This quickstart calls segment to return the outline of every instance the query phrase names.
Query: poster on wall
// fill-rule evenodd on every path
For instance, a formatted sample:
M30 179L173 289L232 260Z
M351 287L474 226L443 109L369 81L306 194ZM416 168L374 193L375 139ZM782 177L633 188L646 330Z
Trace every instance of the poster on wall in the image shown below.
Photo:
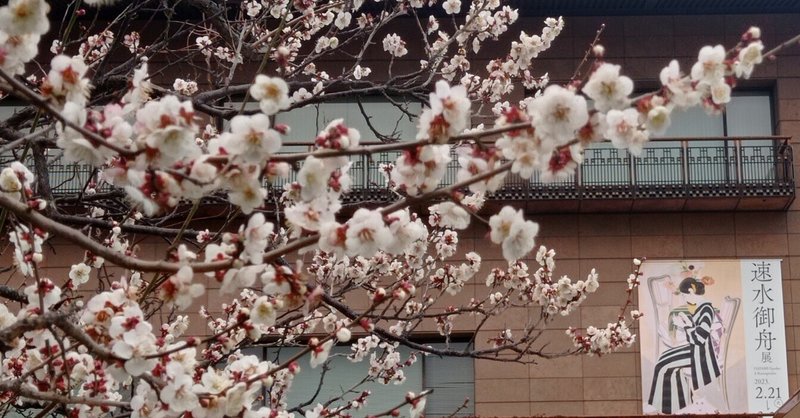
M639 292L639 310L644 314L639 323L641 352L643 413L647 414L768 413L776 411L789 397L780 259L759 259L755 260L717 260L647 261L642 265Z

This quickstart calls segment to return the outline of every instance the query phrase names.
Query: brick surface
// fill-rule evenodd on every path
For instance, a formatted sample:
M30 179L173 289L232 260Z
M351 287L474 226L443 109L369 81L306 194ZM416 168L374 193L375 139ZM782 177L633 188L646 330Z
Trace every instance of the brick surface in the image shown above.
M507 378L499 379L476 379L475 384L475 392L476 402L528 402L530 397L528 379L511 379Z
M495 417L529 416L530 416L530 403L526 402L476 402L476 406L475 411L478 416Z
M585 388L584 383L592 384L585 379L579 378L539 378L530 381L530 401L535 402L560 401L580 401L585 399Z
M616 377L614 378L605 377L601 378L584 378L583 395L585 400L605 400L609 399L622 400L635 400L639 398L641 382L638 377Z

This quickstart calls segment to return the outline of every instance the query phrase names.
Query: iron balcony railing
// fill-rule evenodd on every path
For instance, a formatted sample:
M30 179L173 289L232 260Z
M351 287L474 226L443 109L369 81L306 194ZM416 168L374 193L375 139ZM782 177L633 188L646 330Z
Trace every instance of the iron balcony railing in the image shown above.
M608 143L597 144L585 150L583 163L574 174L553 183L542 183L537 176L527 180L510 174L502 188L489 197L504 200L616 199L714 197L794 197L794 179L791 148L786 137L767 136L763 137L713 138L692 139L682 138L661 138L650 141L640 156L634 157L624 150L615 149ZM401 152L383 152L370 156L352 156L350 172L352 189L344 198L349 202L373 200L384 201L396 199L397 194L387 189L384 176L380 171L380 165L395 162ZM93 171L92 167L65 163L57 156L50 158L49 174L54 196L74 195L84 189ZM453 156L442 184L449 184L455 181L458 164L454 149ZM309 144L286 143L284 149L288 152L307 151ZM295 181L295 172L291 177L278 184L269 185L275 193L281 193L284 183ZM100 190L109 190L106 184Z

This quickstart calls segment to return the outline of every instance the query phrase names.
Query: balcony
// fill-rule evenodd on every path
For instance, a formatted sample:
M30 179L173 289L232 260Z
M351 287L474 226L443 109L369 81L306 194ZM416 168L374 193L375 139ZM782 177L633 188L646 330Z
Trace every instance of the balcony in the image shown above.
M614 149L608 144L587 149L584 155L584 162L574 176L557 183L543 184L536 180L510 179L505 188L497 193L495 198L501 200L525 200L529 209L539 211L571 211L578 212L617 211L780 210L787 208L794 198L795 191L792 150L786 137L747 137L743 138L705 138L701 139L665 138L652 140L639 157L633 157L625 151Z
M503 188L489 197L496 202L513 202L516 206L539 212L657 211L744 210L781 210L787 208L795 196L792 150L786 137L692 138L662 138L651 141L639 157L633 157L625 151L612 148L609 144L599 144L586 150L584 161L575 175L558 182L545 184L534 178L526 180L510 174ZM354 187L345 197L346 202L383 202L395 199L396 194L386 189L384 177L379 171L380 164L395 162L398 152L385 152L377 155L352 157L351 175ZM56 196L75 194L86 186L92 167L62 163L58 157L52 157L50 167L50 180ZM459 166L454 154L443 183L453 182ZM309 144L286 143L287 152L306 151ZM272 184L273 192L280 193L283 184Z

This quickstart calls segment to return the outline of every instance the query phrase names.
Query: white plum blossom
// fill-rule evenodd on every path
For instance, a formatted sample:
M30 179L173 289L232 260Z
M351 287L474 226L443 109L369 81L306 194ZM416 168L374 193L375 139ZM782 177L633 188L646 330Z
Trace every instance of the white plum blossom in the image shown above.
M41 36L37 34L25 34L12 36L5 32L0 31L0 48L4 53L3 59L0 63L0 68L12 75L22 75L25 71L25 64L34 59L38 52L38 46ZM44 21L47 22L46 16Z
M409 53L405 46L405 41L402 40L395 32L386 36L383 40L383 49L394 57L401 57Z
M162 300L182 310L188 308L194 299L202 295L205 290L203 285L198 283L192 283L193 279L193 273L192 268L187 265L180 268L177 273L171 276L162 284L159 294Z
M345 247L348 255L359 255L368 257L380 250L386 249L393 242L393 236L383 219L383 215L378 211L360 208L353 215L347 224Z
M444 144L452 137L461 133L469 127L471 102L467 97L466 88L461 85L451 87L444 79L436 83L436 91L430 94L430 108L426 108L420 116L417 139L430 139L433 143Z
M199 405L199 399L193 390L194 382L188 374L182 373L175 373L175 375L169 383L165 387L161 389L160 394L161 398L171 411L179 413L196 409ZM168 367L172 367L175 363L171 363Z
M91 267L84 263L81 263L73 265L72 264L69 274L70 279L74 285L79 286L88 282L90 277Z
M219 417L268 418L360 416L371 393L354 391L339 402L324 401L296 409L289 402L297 374L328 362L335 344L350 345L349 362L366 362L366 378L384 384L402 384L423 350L401 357L398 343L379 337L383 330L401 341L434 327L447 340L467 324L501 321L513 311L535 309L543 324L574 312L599 286L599 273L593 269L580 281L556 270L556 250L534 246L540 225L525 218L524 209L487 202L511 172L515 182L572 180L588 146L605 139L637 156L650 136L667 130L675 111L702 104L708 112L720 112L739 78L748 78L765 57L758 28L750 28L733 49L704 46L688 77L674 60L660 72L660 89L631 98L633 83L618 66L605 62L606 48L595 44L593 69L587 78L553 86L533 61L551 47L565 26L562 18L547 18L541 33L508 34L520 11L499 1L415 0L388 3L382 12L361 11L364 0L325 3L312 0L243 0L235 20L186 27L187 49L158 49L152 34L114 33L114 26L94 28L79 17L87 10L67 7L72 35L47 34L49 4L43 0L9 0L0 7L0 68L25 86L4 89L20 99L41 97L36 117L14 117L9 127L28 137L6 137L8 155L30 157L27 146L51 137L60 150L43 156L94 167L80 182L82 199L66 199L76 230L60 221L30 170L17 160L0 167L0 190L14 282L21 291L20 303L0 304L0 330L12 329L4 343L1 379L31 389L23 396L8 390L7 400L39 409L61 395L76 418L130 414L132 418ZM418 86L433 86L410 140L365 145L353 120L340 118L324 106L346 94L383 94L410 118L406 98L418 99ZM635 340L624 309L605 326L566 331L578 352L599 355L630 346ZM529 343L540 327L512 332L504 325L484 343L487 353L516 352L530 358ZM52 276L48 231L80 247L65 277ZM500 246L506 264L493 263L480 286L473 286L484 259L462 245L482 238ZM418 19L416 27L426 39L415 39L413 60L408 58L410 45L386 27L395 16ZM177 50L197 55L191 66L177 71L207 77L165 78L164 66ZM256 346L296 346L309 361L288 354L265 359L245 353ZM387 184L363 195L350 192L353 185L368 186L375 180L354 157L376 163ZM373 131L407 135L404 122L365 117ZM242 85L253 52L264 57L263 70L281 76L255 75L252 85ZM409 416L424 415L427 392L406 394ZM628 279L627 309L642 278L638 258ZM153 253L143 235L163 235L168 249L161 255ZM343 52L354 58L336 68L315 58ZM374 58L364 47L387 53L378 78L371 77ZM38 69L31 61L49 46L53 56L49 68ZM301 106L320 117L297 120L280 113ZM223 24L246 36L247 52L229 40ZM230 106L237 95L248 95L259 107ZM425 10L440 7L438 14L460 17L445 25ZM208 284L219 296L195 309ZM124 67L105 63L116 44ZM282 154L283 137L305 144ZM115 0L83 0L88 7L122 3ZM358 33L379 35L359 43ZM296 125L292 137L286 120ZM12 330L23 320L22 333Z
M47 33L50 27L50 22L47 15L50 9L48 2L44 0L10 0L6 6L0 8L0 28L6 33L12 36L20 35L33 34L41 35Z
M319 148L338 149L349 149L357 147L359 144L361 135L358 130L349 127L345 124L343 119L335 119L326 126L324 130L319 133L315 139L315 143ZM342 161L336 160L332 164L341 167L347 165L342 158ZM325 162L335 160L329 158Z
M392 243L384 250L388 253L395 254L409 253L413 250L408 249L416 244L423 242L428 234L427 228L420 219L412 219L409 209L394 212L386 216L386 220L393 238Z
M587 96L594 101L594 106L598 111L605 112L612 109L620 109L628 105L628 97L633 91L633 81L628 77L624 76L620 76L620 66L607 63L603 63L592 73L582 90Z
M262 162L281 148L281 139L278 132L270 128L270 118L264 114L256 114L251 116L238 115L231 119L231 132L222 134L219 138L221 148L245 162L256 163Z
M723 105L731 101L731 86L724 82L719 82L710 86L711 97L713 102L718 105Z
M23 292L27 297L29 305L40 307L46 310L48 309L60 301L62 292L60 288L56 286L50 279L46 278L38 279L38 283L24 288Z
M33 173L18 161L14 161L8 167L4 167L0 173L0 192L15 198L20 198L24 194L26 190L30 190L34 179Z
M525 220L522 211L518 211L509 206L505 206L497 215L493 215L489 220L489 224L491 228L490 237L491 241L496 244L501 244L504 258L510 262L516 261L529 253L534 246L534 239L538 233L539 227L535 222Z
M393 169L390 174L390 179L397 188L413 196L433 190L437 187L446 173L447 165L451 160L449 145L428 145L407 150L397 160Z
M346 228L339 223L334 221L322 223L319 229L320 238L318 243L320 250L321 250L327 253L334 254L340 257L344 255L345 251L345 244L346 236L345 234Z
M249 219L246 227L240 229L243 240L242 260L254 264L262 264L264 251L269 243L269 239L273 232L274 226L272 223L266 221L263 213L255 213Z
M586 329L586 336L582 336L572 328L567 329L567 335L573 338L574 345L582 351L591 355L601 355L609 353L619 348L632 346L635 340L635 336L630 330L623 319L615 323L609 323L605 328L601 329L591 326Z
M589 118L586 100L572 91L556 85L551 85L545 89L544 93L531 102L529 110L533 116L533 122L537 132L558 144L563 144L575 138L576 131L588 122Z
M313 339L309 344L312 348L310 362L311 368L315 368L326 361L327 361L330 351L334 342L333 338L321 344L315 341L317 339Z
M230 170L227 174L226 182L230 190L228 197L231 202L240 207L244 214L250 214L257 208L263 205L268 191L264 188L259 180L259 166L255 165L241 165L236 169Z
M194 94L198 91L198 86L196 81L190 80L185 80L180 78L176 78L173 84L173 90L181 94L185 95L190 96Z
M128 92L125 95L122 100L125 105L124 110L125 108L126 113L138 110L142 105L150 99L151 91L153 87L149 80L148 67L147 63L143 62L139 68L135 69Z
M465 182L480 174L496 169L500 162L500 156L495 153L489 152L485 152L478 147L460 147L455 150L458 156L459 169L456 175L456 182ZM504 171L485 180L472 183L468 188L474 193L496 192L504 183L507 173L508 172Z
M352 334L350 330L346 327L340 327L336 332L336 339L340 342L341 342L345 343L350 341Z
M104 139L111 144L123 147L129 144L132 129L130 125L114 112L120 107L107 106L102 115L95 112L87 113L83 106L74 102L66 102L61 115L68 121L82 127L91 126L96 129L111 134ZM99 168L115 155L114 151L110 148L100 144L94 139L88 139L74 129L58 122L57 127L58 137L55 144L64 150L64 158L70 162L86 163ZM98 120L103 120L103 125L97 126ZM89 116L93 118L89 124Z
M301 198L305 201L310 201L324 194L327 187L331 172L326 164L324 160L309 155L304 162L297 176L298 182L301 188Z
M77 56L71 57L64 55L57 55L51 61L51 68L41 90L44 96L50 98L62 106L67 102L72 102L82 105L86 104L90 86L89 80L84 77L88 68L83 59Z
M260 74L256 76L255 81L249 88L249 93L252 98L259 101L259 105L262 111L267 115L272 115L286 109L290 106L291 102L288 95L288 85L283 79Z
M691 76L692 80L705 83L711 85L716 84L724 77L725 71L725 65L724 61L726 56L725 48L721 45L717 45L713 47L709 46L702 47L698 55L697 61L693 66L691 70Z
M700 93L692 86L690 78L684 77L680 70L679 64L677 60L672 60L668 66L663 68L660 73L660 80L663 86L668 89L670 102L677 107L682 109L694 106L700 103L701 97Z
M141 318L139 323L130 330L122 333L122 339L116 341L112 348L112 352L117 356L125 360L124 365L125 371L134 377L139 376L151 370L155 367L157 360L153 358L148 358L147 356L155 353L157 348L155 338L151 332L151 325ZM116 316L113 321L120 318Z
M615 109L608 112L607 117L607 122L608 126L606 136L616 148L629 150L632 154L637 155L641 153L644 143L648 138L646 132L639 129L639 114L637 109L629 108L621 111Z
M409 413L410 418L418 418L422 416L424 412L427 398L423 396L417 397L413 392L409 392L406 396L406 399L410 402Z
M445 0L442 5L445 11L445 13L450 14L456 14L460 12L462 6L461 4L461 0Z
M371 69L368 67L363 67L360 65L356 65L353 71L353 76L356 80L360 80L363 78L368 77L371 73Z
M180 101L176 96L166 96L161 99L148 102L136 112L136 122L135 127L139 135L138 139L143 146L153 151L156 161L162 164L170 164L188 157L194 157L201 153L195 142L197 127L194 120L194 111L190 101Z
M541 170L540 175L540 182L547 183L566 179L575 174L579 164L583 163L583 151L579 143L571 146L559 149L553 152L549 161Z
M331 37L323 36L318 38L315 49L315 52L319 53L329 49L334 49L338 47L340 41L335 37Z
M429 212L431 213L429 223L433 226L438 226L457 229L466 229L469 225L471 215L462 207L453 202L443 202L429 207Z
M663 134L670 125L671 121L671 116L670 118L671 111L666 106L654 106L647 114L647 118L646 125L649 132L655 135Z
M748 79L751 75L755 66L762 63L763 59L762 53L764 46L760 40L758 41L752 42L745 47L740 51L736 61L734 63L734 70L736 77Z
M274 324L276 319L277 309L281 306L267 296L260 296L255 302L250 312L250 320L255 324L259 325L270 326Z
M349 26L351 22L352 18L352 14L349 12L343 11L345 12L340 12L337 16L335 21L335 25L338 29L342 30Z
M255 0L253 1L248 1L243 3L243 7L245 7L247 15L252 18L257 17L260 13L262 9L262 5L260 1Z
M439 23L435 16L431 15L430 15L428 19L427 28L427 34L431 34L439 30Z

